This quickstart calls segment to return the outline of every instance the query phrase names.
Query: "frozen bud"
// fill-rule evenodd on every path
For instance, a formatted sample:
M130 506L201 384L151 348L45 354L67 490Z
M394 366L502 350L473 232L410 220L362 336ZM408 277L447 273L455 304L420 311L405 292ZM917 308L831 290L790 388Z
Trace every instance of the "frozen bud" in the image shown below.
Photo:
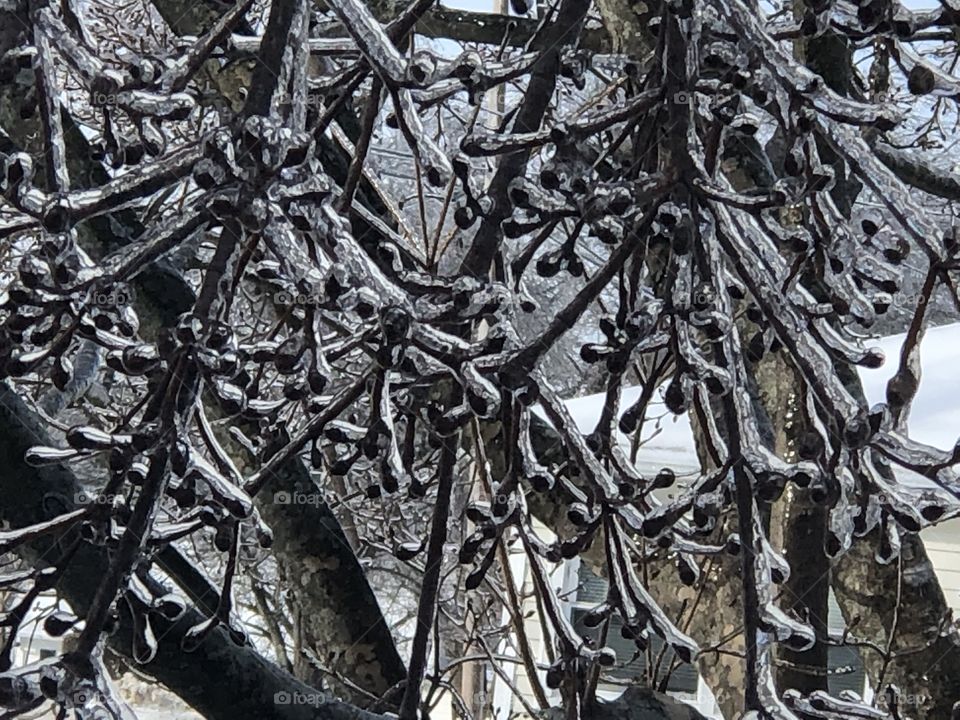
M411 560L421 552L424 544L415 542L400 543L395 549L394 552L395 557L402 561L407 561Z
M546 190L558 190L561 186L563 178L558 170L551 165L545 165L540 172L540 178L541 186Z
M910 71L908 77L908 89L914 95L925 95L930 93L934 90L936 83L935 73L929 68L924 65L917 63Z
M65 356L56 357L51 373L51 378L56 388L61 391L65 390L73 373L72 362Z
M699 568L685 557L679 556L677 562L678 575L682 584L689 587L695 583L699 576Z
M203 158L193 167L193 177L199 187L205 189L209 189L220 185L224 183L226 179L226 172L219 164L208 158Z
M573 503L567 511L567 517L574 525L581 526L587 525L592 519L592 515L588 507L581 503Z
M654 489L665 489L673 486L676 481L676 476L673 470L665 467L659 471L652 483Z
M57 611L48 616L44 621L43 627L45 632L54 637L60 637L72 628L78 622L78 618L70 613L62 611Z
M604 647L599 650L597 654L597 661L600 666L605 667L611 667L615 665L617 658L616 652L611 647Z
M910 247L906 240L901 237L897 237L894 241L893 245L884 249L883 254L884 258L889 262L893 264L899 264L909 255Z
M463 205L456 208L454 212L454 220L458 228L465 230L470 228L474 223L477 217L476 213L470 205Z
M563 679L563 670L562 665L559 663L549 667L547 671L545 680L548 688L553 689L558 689L562 683Z
M472 81L477 71L482 68L483 62L479 54L475 51L468 51L463 53L456 59L453 71L453 75L466 84Z
M420 85L425 84L436 71L436 62L433 56L429 53L422 51L416 51L409 60L407 66L407 70L408 78L414 83Z
M850 448L860 448L866 445L871 436L871 430L869 422L865 416L858 416L849 420L843 427L843 440Z
M411 319L408 313L398 306L386 306L381 310L380 317L380 324L383 331L383 336L385 344L390 345L396 345L404 342L409 338L411 330Z
M687 411L687 400L685 395L681 375L676 375L668 386L664 394L664 400L668 410L676 415L680 415Z
M552 476L546 473L541 472L530 474L527 479L534 491L542 493L550 491L554 486L555 482Z
M872 237L878 232L883 223L882 215L875 209L870 209L864 213L861 219L861 228L865 234Z
M611 606L605 603L588 610L581 616L581 621L583 625L590 628L597 627L603 623L610 615L612 610Z
M885 361L885 357L883 351L879 348L868 348L860 360L858 364L864 367L875 369L882 367Z

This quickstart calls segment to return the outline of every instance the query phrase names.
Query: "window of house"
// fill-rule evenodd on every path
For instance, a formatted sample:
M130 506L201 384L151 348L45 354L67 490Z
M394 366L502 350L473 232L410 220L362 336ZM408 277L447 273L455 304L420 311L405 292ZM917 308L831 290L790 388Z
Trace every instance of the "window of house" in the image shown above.
M864 692L865 676L865 670L858 649L850 646L829 646L828 651L828 660L830 672L828 679L828 690L832 695L836 695L842 690L852 690L862 696ZM828 627L831 635L842 635L845 625L840 609L831 590L829 596L829 602Z
M622 620L615 614L611 619L605 644L617 653L616 666L605 669L604 675L612 680L622 682L648 681L647 660L649 655L657 669L655 687L675 664L676 655L669 649L663 652L664 642L651 632L649 652L639 653L633 641L621 637ZM852 690L862 696L865 688L865 670L857 648L848 646L830 646L828 650L828 690L833 696L844 690ZM576 630L584 637L599 638L601 627L587 628L582 621L587 611L605 601L607 593L607 582L590 571L586 564L580 563L578 573L578 587L571 611L571 619ZM695 665L680 662L670 675L667 691L696 694L699 678ZM831 590L829 598L828 625L832 635L841 635L845 626L841 612Z
M56 654L55 650L46 648L39 650L39 656L40 660L42 660L54 657Z
M659 637L651 633L648 651L639 652L633 640L621 636L622 621L616 613L611 617L605 645L617 653L617 662L613 667L604 669L603 675L612 680L622 682L648 682L654 670L648 671L648 655L656 672L656 680L650 684L656 687L669 672L667 691L697 694L698 672L692 664L680 663L675 667L676 655L671 649L667 648ZM571 620L576 630L583 636L599 639L601 627L587 628L582 621L587 611L605 600L607 593L607 582L590 571L582 562L579 567L577 595L571 613Z

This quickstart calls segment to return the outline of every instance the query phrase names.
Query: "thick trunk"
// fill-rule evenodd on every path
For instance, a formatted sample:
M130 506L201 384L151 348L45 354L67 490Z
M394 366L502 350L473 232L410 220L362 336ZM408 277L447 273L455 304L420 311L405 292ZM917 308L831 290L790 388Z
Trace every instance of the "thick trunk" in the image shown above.
M778 648L779 665L776 678L778 687L794 689L804 693L827 689L828 645L822 639L827 638L830 570L824 550L828 514L826 506L812 502L809 490L790 485L771 509L770 536L772 542L783 554L791 569L791 575L782 586L783 593L781 607L807 619L820 640L809 649L800 653L785 647ZM783 459L792 460L794 440L801 427L798 405L802 385L793 369L786 365L781 355L768 355L754 368L761 401L770 419L774 437L774 452Z
M698 659L698 667L703 678L713 693L721 714L726 718L738 718L745 708L747 677L746 645L743 622L744 604L742 561L739 557L724 554L708 561L700 580L698 609L686 630L698 643L704 652ZM722 545L729 535L737 531L739 523L736 511L732 511L721 519L708 542ZM691 424L701 468L712 469L715 464L707 457L706 444L703 429L691 413ZM674 595L667 586L655 595L659 601L669 603ZM718 428L722 428L722 412L718 407L715 412Z
M263 519L274 531L273 554L288 592L291 606L300 610L300 630L307 647L328 670L344 677L366 691L380 697L407 676L390 631L364 573L337 519L324 502L301 502L297 499L318 499L319 493L304 463L297 461L286 464L272 481L269 492L257 504ZM296 674L311 685L330 687L337 695L364 705L365 697L334 681L301 658L294 658L294 666L304 668Z
M610 37L612 52L625 54L635 60L639 60L649 53L654 41L647 29L647 24L652 16L655 7L653 3L633 2L629 0L597 0L596 5L603 19L603 23Z
M790 577L783 585L782 609L805 619L815 631L818 641L808 650L799 652L783 647L778 652L777 686L782 689L794 689L806 694L818 690L827 690L828 646L825 640L828 627L830 570L825 556L823 543L827 517L825 506L812 502L809 490L790 487L775 507L771 519L771 525L781 528L782 540L775 544L791 567Z
M875 531L855 541L850 550L842 556L832 570L832 588L851 633L857 638L868 640L883 652L861 648L861 653L872 686L895 684L898 688L902 714L918 720L937 720L951 716L953 704L960 700L960 637L952 620L953 612L945 597L923 543L918 535L902 533L900 558L884 566L875 560L880 544L879 532ZM863 399L863 391L857 376L850 368L843 368L844 380L852 395ZM886 468L889 479L893 480L890 470Z
M689 706L646 688L630 687L619 698L608 702L600 702L591 707L585 708L582 715L587 720L707 720L704 716ZM558 707L543 714L546 720L564 720L564 711Z
M270 663L249 646L238 647L221 628L216 630L194 651L188 654L180 648L186 631L206 618L193 608L173 624L151 615L155 635L161 639L157 656L138 670L162 683L209 720L234 720L238 718L363 720L381 717L325 696ZM47 520L76 507L75 499L82 488L73 473L63 466L32 468L23 461L24 452L33 445L51 443L42 422L6 384L0 384L0 465L4 470L0 475L0 519L14 529ZM86 612L108 565L107 551L83 542L55 589L81 618ZM71 541L77 538L75 530L53 540L46 538L19 546L15 551L31 566L42 567L56 561ZM108 639L112 649L130 659L133 626L128 615L123 613L118 631ZM299 694L298 703L290 699ZM153 590L161 586L153 582Z
M950 611L922 542L916 534L903 536L900 558L887 565L877 564L874 555L879 545L879 535L875 531L855 544L833 571L833 588L853 638L871 641L880 650L859 648L872 686L881 690L892 684L899 688L898 700L902 715L919 720L937 720L951 717L952 706L960 699L960 647ZM891 651L889 663L885 657L888 646Z

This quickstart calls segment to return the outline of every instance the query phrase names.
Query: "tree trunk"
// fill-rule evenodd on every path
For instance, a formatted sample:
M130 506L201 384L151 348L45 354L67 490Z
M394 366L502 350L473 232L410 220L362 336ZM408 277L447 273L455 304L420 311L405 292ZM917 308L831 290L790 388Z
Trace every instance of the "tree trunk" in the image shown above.
M869 640L884 651L889 646L893 655L885 670L882 654L862 647L861 654L872 686L882 692L890 682L898 687L902 714L918 720L937 720L950 717L954 702L960 701L960 635L952 620L953 612L946 600L922 541L917 534L901 533L901 557L885 566L877 562L876 556L880 543L879 531L875 531L855 541L850 550L839 558L833 569L832 586L847 625L855 637ZM839 370L852 396L863 399L863 389L853 369L846 367ZM893 480L889 467L881 463L878 468Z
M406 670L394 643L391 633L365 575L337 519L324 502L295 502L297 498L319 499L320 494L303 462L297 461L285 464L272 482L266 497L258 499L257 506L264 520L274 531L274 542L271 550L290 596L291 606L300 609L301 629L306 645L326 668L347 678L350 682L379 697L406 678ZM369 699L342 683L336 682L308 664L304 664L305 671L297 676L315 687L328 687L355 704L366 705ZM304 659L293 658L295 667Z
M853 638L868 640L884 651L889 645L894 657L887 664L882 653L866 648L859 648L872 686L882 693L890 683L899 688L898 702L902 715L919 720L937 720L950 717L954 703L960 700L960 680L957 669L960 664L960 647L950 611L919 536L903 535L900 559L883 566L875 561L874 555L879 545L879 533L874 532L853 545L833 570L833 588Z
M812 502L810 490L790 485L771 509L770 538L775 547L781 551L791 568L790 576L783 585L782 609L804 618L815 631L818 641L808 650L799 652L783 647L778 648L777 656L779 663L776 679L778 687L794 689L804 693L827 689L828 646L825 640L828 628L830 568L824 551L828 512L824 505ZM798 409L803 386L796 372L785 363L780 354L766 355L754 370L761 401L768 414L774 434L774 453L789 461L795 460L794 442L803 422Z
M304 720L322 718L333 720L373 720L381 717L323 695L263 658L251 646L238 647L220 627L190 654L180 648L187 630L205 620L206 616L191 608L174 624L152 614L153 631L160 640L156 658L137 669L163 684L209 720L235 720L239 718L265 718L279 720ZM24 463L24 454L30 446L52 443L41 421L6 383L0 383L0 493L0 519L14 529L47 520L76 508L76 497L82 488L73 473L64 466L33 468ZM109 564L105 549L82 542L75 556L71 558L56 590L79 617L84 617ZM55 562L77 535L77 529L53 540L48 537L18 546L15 552L33 567L43 567ZM124 657L131 658L133 627L128 613L121 613L120 629L109 638L109 646ZM160 584L152 580L151 590L165 592ZM292 700L293 694L302 696L297 703Z

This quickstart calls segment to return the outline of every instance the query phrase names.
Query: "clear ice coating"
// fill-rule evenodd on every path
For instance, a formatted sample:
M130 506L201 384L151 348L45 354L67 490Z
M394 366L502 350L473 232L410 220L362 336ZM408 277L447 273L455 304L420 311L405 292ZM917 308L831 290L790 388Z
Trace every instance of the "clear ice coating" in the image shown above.
M50 381L29 409L60 432L24 452L33 467L93 463L120 490L91 507L70 508L50 520L0 532L5 552L79 522L96 542L121 548L101 595L130 603L131 658L149 665L165 640L154 624L184 613L182 603L148 583L155 555L209 528L225 566L217 607L178 636L183 649L194 650L217 632L238 633L231 600L240 539L246 529L267 549L273 535L253 503L285 462L306 463L376 501L403 497L446 528L461 521L440 500L442 454L452 448L457 472L477 473L491 502L465 511L473 524L458 552L466 590L480 589L507 543L524 553L556 651L546 682L575 681L584 666L628 661L580 637L551 578L554 563L593 551L609 585L596 617L618 616L640 652L656 634L686 663L702 650L645 580L646 562L657 562L681 584L704 583L704 561L737 554L751 686L744 718L888 718L859 699L778 688L774 676L776 645L802 652L818 641L810 625L783 608L780 592L792 569L760 517L789 487L805 487L828 511L824 553L834 560L875 530L877 563L895 563L910 534L960 514L959 449L934 448L910 437L909 414L920 385L927 305L913 311L899 357L885 359L869 341L900 290L917 275L930 298L940 289L956 299L957 238L917 191L960 200L960 179L927 153L894 147L909 115L884 98L891 68L913 96L946 103L960 95L960 82L918 34L942 27L940 12L891 6L878 18L872 3L825 2L792 23L744 0L671 0L642 29L606 24L608 56L600 56L584 0L565 0L516 47L507 33L450 47L406 40L432 4L418 1L386 25L361 0L333 0L313 15L279 0L265 19L241 1L194 35L154 48L118 48L104 56L55 7L39 7L9 58L29 58L36 91L36 134L50 166L14 145L3 156L1 237L17 259L0 266L0 374L19 390ZM15 711L46 695L83 718L131 716L109 682L97 652L111 613L97 606L85 618L51 615L52 631L84 622L79 652L94 668L82 678L59 659L5 671ZM791 43L828 32L883 45L893 60L846 95L800 61ZM757 385L756 369L772 355L799 378L791 412L807 426L797 455L776 453L774 421ZM699 470L640 471L644 442L661 420L655 407L694 419ZM247 52L278 72L258 73L243 97L222 97L203 73ZM563 395L573 386L560 367L575 368L605 392L600 420L582 427ZM445 537L425 533L389 542L399 559L442 563ZM883 405L866 407L852 366L876 367L895 363ZM81 129L98 181L75 178L65 118ZM533 521L545 503L562 531L550 541ZM6 573L0 587L50 581L41 573ZM649 32L642 58L618 52ZM108 226L111 238L91 240L86 225ZM102 411L123 395L122 413Z

